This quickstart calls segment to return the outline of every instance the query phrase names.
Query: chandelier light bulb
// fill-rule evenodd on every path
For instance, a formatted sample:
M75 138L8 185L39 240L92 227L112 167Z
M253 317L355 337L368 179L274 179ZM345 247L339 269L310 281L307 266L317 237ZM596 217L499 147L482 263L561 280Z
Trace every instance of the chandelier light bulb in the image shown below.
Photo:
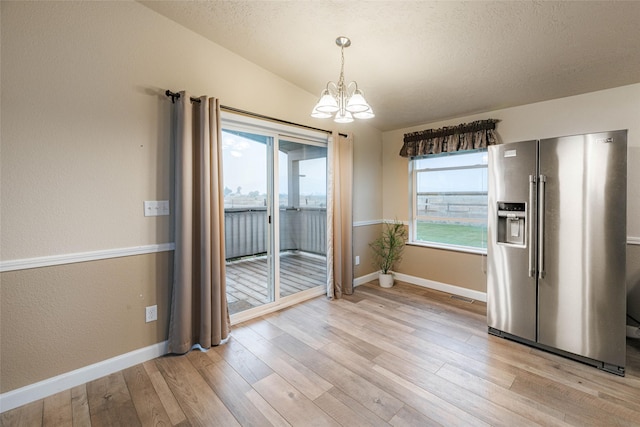
M354 119L351 113L347 111L343 113L338 112L333 120L337 123L350 123L354 121Z
M375 117L375 114L374 114L372 109L370 108L369 110L361 112L355 113L353 115L354 118L361 119L369 119Z

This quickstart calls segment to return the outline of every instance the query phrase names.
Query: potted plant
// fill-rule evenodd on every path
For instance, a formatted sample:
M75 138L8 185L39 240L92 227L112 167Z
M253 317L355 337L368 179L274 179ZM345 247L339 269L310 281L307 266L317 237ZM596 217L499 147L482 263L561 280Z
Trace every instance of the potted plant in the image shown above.
M374 263L379 269L379 281L381 287L389 288L393 286L394 281L392 269L401 259L407 237L407 231L403 223L398 221L384 222L382 235L374 241L369 244L374 254Z

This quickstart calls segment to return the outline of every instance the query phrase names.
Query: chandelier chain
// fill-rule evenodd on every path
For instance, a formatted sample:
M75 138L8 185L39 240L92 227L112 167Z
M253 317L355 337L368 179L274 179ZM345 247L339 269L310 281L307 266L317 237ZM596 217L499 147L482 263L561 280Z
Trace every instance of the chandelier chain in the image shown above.
M338 85L339 87L343 87L344 85L344 46L341 46L341 70Z

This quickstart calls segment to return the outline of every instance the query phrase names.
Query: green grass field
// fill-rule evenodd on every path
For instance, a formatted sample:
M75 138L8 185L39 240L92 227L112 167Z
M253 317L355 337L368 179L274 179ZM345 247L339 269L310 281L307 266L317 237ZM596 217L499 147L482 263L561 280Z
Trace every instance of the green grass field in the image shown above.
M472 247L477 248L486 248L486 226L465 225L455 224L445 224L422 222L418 222L417 227L417 239L424 241Z

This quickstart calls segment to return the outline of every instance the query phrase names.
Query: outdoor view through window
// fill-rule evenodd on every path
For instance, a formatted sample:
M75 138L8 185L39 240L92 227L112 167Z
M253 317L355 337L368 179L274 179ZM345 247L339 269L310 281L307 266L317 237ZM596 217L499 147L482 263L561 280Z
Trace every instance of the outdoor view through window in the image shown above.
M270 137L238 132L232 132L224 130L223 135L224 193L224 208L258 208L267 206L267 165L267 143ZM290 146L284 141L278 153L279 173L279 207L326 207L326 156L312 159L302 159L298 161L299 186L297 193L299 197L299 205L293 205L293 198L289 198L289 183L288 152L282 150Z
M485 149L475 151L431 156L411 160L413 171L411 175L413 194L412 241L419 243L431 243L479 249L486 249L487 206L487 154Z
M224 128L222 134L222 148L224 184L224 208L227 297L231 314L259 307L299 293L318 289L320 293L326 282L327 190L327 141L288 137L258 129L247 131Z

